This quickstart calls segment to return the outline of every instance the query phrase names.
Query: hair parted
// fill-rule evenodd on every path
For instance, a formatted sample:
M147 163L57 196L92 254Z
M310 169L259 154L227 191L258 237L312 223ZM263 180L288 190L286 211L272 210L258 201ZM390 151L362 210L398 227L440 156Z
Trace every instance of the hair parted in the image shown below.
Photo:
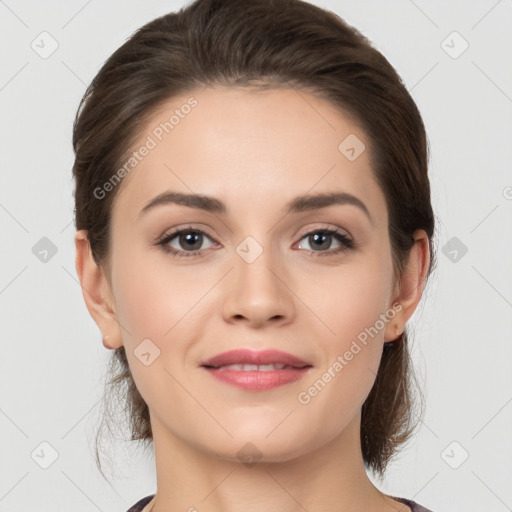
M431 205L428 172L428 143L423 122L417 107L398 74L387 60L361 33L335 14L301 0L197 0L177 12L166 14L144 25L108 58L87 88L78 108L73 129L76 230L87 230L94 260L108 270L111 210L119 187L115 187L99 201L94 192L111 177L126 159L149 119L162 104L177 95L213 85L262 88L290 88L311 93L325 100L359 125L370 141L369 153L374 175L385 196L389 217L389 233L396 276L400 277L408 254L414 243L413 234L416 229L426 230L430 245L429 276L435 264L434 241L434 216ZM410 438L418 424L414 406L424 403L412 369L408 336L405 330L398 339L385 345L376 380L362 408L361 425L361 446L365 465L380 477L399 446ZM138 391L130 371L123 346L112 353L104 401L105 415L111 410L111 399L126 401L123 410L128 413L132 440L140 440L151 446L152 434L148 408ZM101 472L101 464L96 443L96 459ZM414 399L414 387L419 392L420 400Z

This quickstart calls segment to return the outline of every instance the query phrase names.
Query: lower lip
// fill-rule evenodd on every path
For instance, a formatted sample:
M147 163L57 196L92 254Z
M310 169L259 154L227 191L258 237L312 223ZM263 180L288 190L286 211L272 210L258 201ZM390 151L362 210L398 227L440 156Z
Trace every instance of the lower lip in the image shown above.
M223 382L247 391L264 391L273 389L286 384L300 380L311 367L263 371L259 371L221 370L217 368L209 368L203 367L215 378Z

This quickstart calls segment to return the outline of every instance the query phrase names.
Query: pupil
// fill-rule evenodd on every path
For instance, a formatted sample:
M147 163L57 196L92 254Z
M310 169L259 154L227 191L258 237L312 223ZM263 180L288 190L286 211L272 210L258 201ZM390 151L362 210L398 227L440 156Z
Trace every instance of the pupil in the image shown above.
M321 234L314 234L312 236L316 243L317 241L318 243L318 239L321 238L325 241L326 238L330 238L331 235ZM327 245L329 245L328 243Z

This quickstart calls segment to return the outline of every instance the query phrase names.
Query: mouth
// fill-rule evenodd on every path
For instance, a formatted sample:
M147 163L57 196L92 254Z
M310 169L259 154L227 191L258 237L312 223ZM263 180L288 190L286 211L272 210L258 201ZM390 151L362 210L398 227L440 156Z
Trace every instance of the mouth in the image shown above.
M276 350L268 350L257 352L243 349L225 352L205 361L201 365L210 375L223 383L248 391L266 391L301 379L314 366L296 356Z
M274 363L276 364L267 364L263 365L251 364L234 364L224 365L217 367L208 367L210 368L214 368L220 371L232 370L243 371L270 371L286 369L293 369L298 368L290 365L289 365Z

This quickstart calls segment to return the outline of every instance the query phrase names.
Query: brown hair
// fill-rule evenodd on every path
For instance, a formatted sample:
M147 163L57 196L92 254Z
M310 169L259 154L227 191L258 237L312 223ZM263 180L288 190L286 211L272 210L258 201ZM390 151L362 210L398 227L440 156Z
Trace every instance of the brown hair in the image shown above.
M418 109L399 76L384 56L359 32L333 13L299 0L196 0L185 8L158 18L141 27L106 61L87 89L78 109L73 131L76 229L87 230L93 256L98 263L108 270L110 214L118 186L100 200L95 193L127 159L134 143L152 114L166 101L174 96L211 85L267 87L289 87L313 93L356 121L369 138L372 169L386 198L389 215L389 232L396 276L400 278L406 256L414 244L413 231L423 229L428 234L431 252L429 275L435 263L433 247L434 223L428 176L428 145L424 126ZM409 439L415 429L413 386L416 382L409 353L407 331L395 341L385 343L381 362L374 385L362 407L361 442L364 464L382 478L387 464L399 446ZM111 410L113 393L123 401L130 420L131 439L151 443L152 435L148 408L138 391L129 369L124 347L120 347L112 355L106 388L104 421ZM101 471L96 438L96 460Z

